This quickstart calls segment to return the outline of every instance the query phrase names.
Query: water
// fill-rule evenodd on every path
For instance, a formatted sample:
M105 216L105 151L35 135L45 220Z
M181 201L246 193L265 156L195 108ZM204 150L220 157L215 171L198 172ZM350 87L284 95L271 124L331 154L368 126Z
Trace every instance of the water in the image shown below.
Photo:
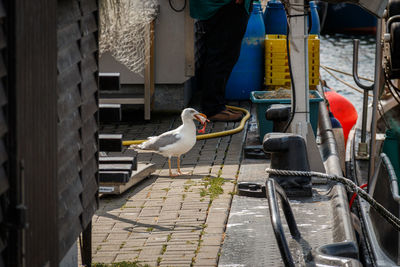
M374 75L375 53L375 36L362 36L340 35L327 35L321 36L320 51L320 61L321 65L337 69L350 73L352 73L353 53L353 39L360 39L359 56L359 65L358 63L359 76L373 79ZM362 94L350 88L331 76L331 75L322 68L320 70L321 78L327 82L328 86L335 90L352 102L359 113L362 109ZM358 88L352 77L340 73L332 72L338 77ZM362 81L365 84L371 84L370 82Z

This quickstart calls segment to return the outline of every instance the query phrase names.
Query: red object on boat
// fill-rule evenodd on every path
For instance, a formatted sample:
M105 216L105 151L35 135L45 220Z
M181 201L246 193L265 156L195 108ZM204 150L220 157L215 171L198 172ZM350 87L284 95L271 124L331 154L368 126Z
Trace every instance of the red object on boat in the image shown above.
M349 203L349 208L351 209L353 203L357 195L357 193L353 193L352 197ZM368 184L364 184L359 187L362 189L363 189L368 186Z
M338 119L343 128L343 132L345 141L346 144L348 136L350 131L356 122L358 117L357 111L351 102L341 95L334 91L327 88L323 88L327 91L324 92L325 96L329 103L330 109L336 119Z

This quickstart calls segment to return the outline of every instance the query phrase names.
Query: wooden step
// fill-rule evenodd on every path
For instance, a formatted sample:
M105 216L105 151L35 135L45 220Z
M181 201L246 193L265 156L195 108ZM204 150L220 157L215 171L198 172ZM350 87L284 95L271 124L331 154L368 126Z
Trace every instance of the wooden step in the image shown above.
M100 123L118 122L122 120L121 104L99 104L99 115Z
M102 91L118 91L121 89L120 80L120 73L99 73L99 90Z
M137 170L137 157L135 156L132 157L128 156L100 156L99 159L99 163L102 164L131 164L132 166L132 170Z
M122 134L99 134L99 141L100 151L109 152L121 152L122 150Z

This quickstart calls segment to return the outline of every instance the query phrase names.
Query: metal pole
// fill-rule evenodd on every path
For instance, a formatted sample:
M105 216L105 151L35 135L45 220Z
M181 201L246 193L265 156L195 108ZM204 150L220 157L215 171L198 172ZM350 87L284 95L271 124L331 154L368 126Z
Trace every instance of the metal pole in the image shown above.
M308 68L308 30L306 20L305 9L303 6L308 1L302 0L290 0L290 5L289 12L291 16L289 20L290 38L290 56L293 79L295 86L292 85L292 90L295 90L295 100L296 104L294 117L291 126L293 132L301 133L304 138L308 132L307 122L309 122L309 82L308 75L309 77Z
M378 101L379 93L384 84L382 72L383 72L382 64L382 60L383 52L381 39L382 35L382 31L383 21L382 19L378 19L377 25L376 42L376 49L375 72L375 80L373 94L373 100L372 119L371 123L370 154L369 166L368 179L368 183L369 183L374 174L375 167L376 149L376 136L377 128L376 130L377 124L377 115Z

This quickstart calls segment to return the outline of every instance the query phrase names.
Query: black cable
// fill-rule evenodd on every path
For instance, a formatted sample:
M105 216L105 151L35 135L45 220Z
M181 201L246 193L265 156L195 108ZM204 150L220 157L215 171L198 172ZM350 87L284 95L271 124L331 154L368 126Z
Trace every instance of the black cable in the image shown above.
M394 85L391 81L385 69L384 72L385 82L389 90L389 91L398 104L400 104L400 92L398 88L394 86ZM397 96L397 99L393 92L395 92ZM393 89L393 90L392 92L392 87Z
M288 22L287 23L287 32L286 43L288 62L289 72L291 81L292 93L292 97L293 101L292 106L291 115L283 131L283 132L287 132L288 129L293 120L295 114L296 106L296 99L295 86L292 69L290 56L289 41L290 30L289 23L289 12L285 5L285 10Z
M390 125L387 121L385 117L385 114L383 113L384 109L382 104L381 101L378 101L378 103L380 106L381 107L377 109L381 117L382 118L386 128L389 129L391 129Z
M387 79L388 82L393 88L394 89L397 91L400 91L400 89L395 86L392 82L392 81L388 76Z
M188 1L184 0L184 4L182 8L181 9L177 9L173 6L172 1L173 0L169 0L169 4L172 10L176 11L174 12L178 12L178 13L183 11L186 7L186 2Z

